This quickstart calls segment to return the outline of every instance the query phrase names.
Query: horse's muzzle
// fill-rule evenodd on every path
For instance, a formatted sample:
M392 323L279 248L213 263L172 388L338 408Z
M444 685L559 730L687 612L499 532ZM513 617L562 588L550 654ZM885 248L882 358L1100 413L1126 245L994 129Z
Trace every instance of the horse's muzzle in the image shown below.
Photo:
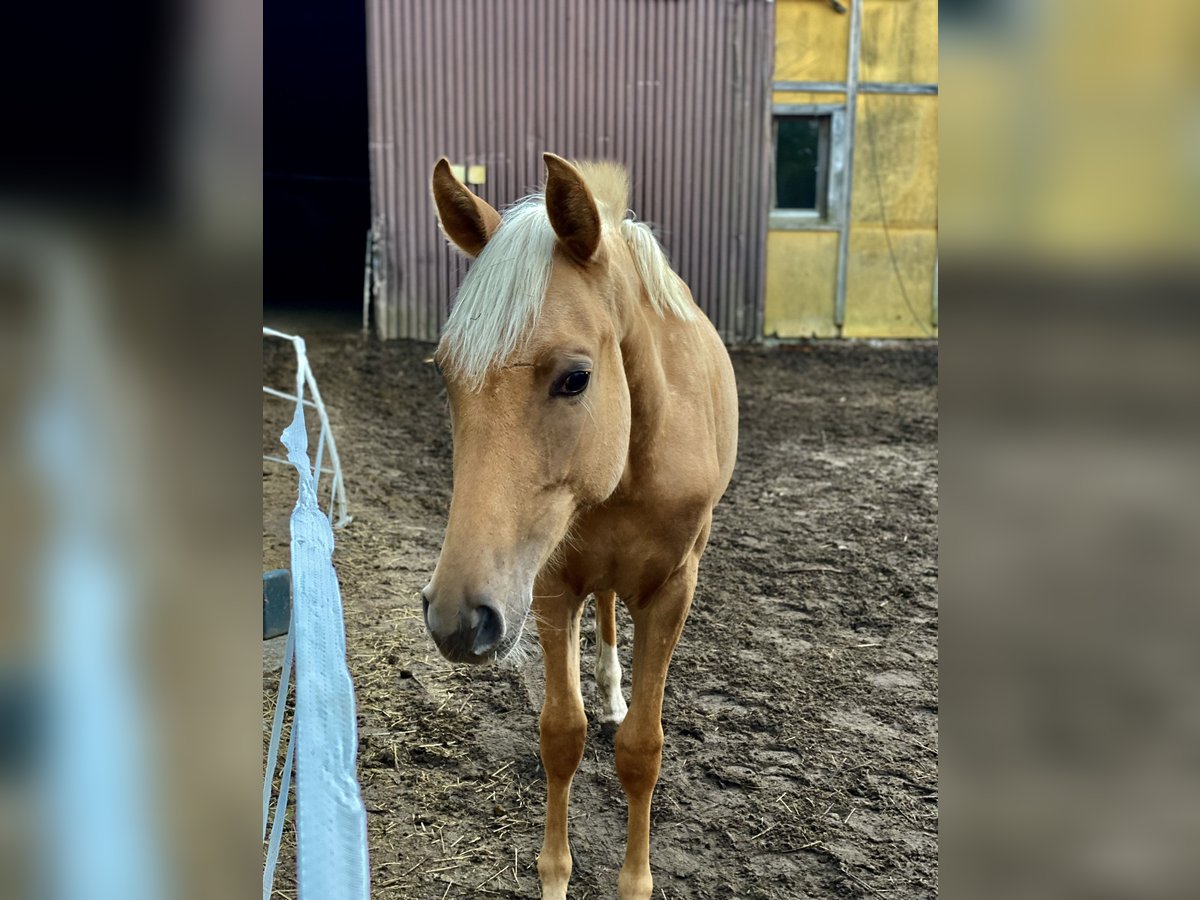
M466 598L448 614L430 599L428 586L421 593L425 623L430 634L442 655L452 662L477 664L488 661L494 656L505 635L505 620L500 608L488 597Z

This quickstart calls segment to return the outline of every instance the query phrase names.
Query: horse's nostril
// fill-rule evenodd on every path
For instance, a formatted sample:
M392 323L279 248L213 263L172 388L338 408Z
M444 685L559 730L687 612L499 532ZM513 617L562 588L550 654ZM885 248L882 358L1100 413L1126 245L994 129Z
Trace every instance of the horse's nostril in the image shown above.
M472 652L479 657L492 652L499 644L504 634L504 620L499 610L489 602L485 601L477 606L472 612L472 622L474 629Z
M433 601L430 589L420 591L426 628L443 655L451 661L479 663L489 658L502 642L505 632L505 622L500 606L487 597L464 598L460 605L447 611Z

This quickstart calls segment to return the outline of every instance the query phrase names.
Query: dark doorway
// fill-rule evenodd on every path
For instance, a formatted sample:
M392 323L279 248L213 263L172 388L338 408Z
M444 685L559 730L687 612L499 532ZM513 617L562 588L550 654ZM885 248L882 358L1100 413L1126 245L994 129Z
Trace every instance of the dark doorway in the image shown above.
M267 0L264 9L264 128L264 312L320 312L355 322L360 318L366 233L370 217L365 4L328 0Z

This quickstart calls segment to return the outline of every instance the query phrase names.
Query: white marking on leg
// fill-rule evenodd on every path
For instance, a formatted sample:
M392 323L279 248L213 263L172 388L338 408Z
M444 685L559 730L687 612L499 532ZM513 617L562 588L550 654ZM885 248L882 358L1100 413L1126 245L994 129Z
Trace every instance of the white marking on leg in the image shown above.
M599 722L620 724L626 716L627 705L622 693L621 681L622 671L619 661L616 647L608 644L601 638L597 637L596 651L595 678L600 701Z

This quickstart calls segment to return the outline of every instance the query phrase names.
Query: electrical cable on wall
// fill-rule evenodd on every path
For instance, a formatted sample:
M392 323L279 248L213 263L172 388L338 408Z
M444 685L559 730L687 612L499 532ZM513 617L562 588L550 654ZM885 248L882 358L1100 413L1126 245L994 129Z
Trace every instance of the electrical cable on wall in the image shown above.
M864 114L861 118L866 127L868 146L871 157L872 173L880 211L881 223L892 267L904 302L914 322L926 337L933 338L933 331L920 317L911 303L903 277L900 271L891 236L889 222L880 178L875 135L875 126L873 116Z

